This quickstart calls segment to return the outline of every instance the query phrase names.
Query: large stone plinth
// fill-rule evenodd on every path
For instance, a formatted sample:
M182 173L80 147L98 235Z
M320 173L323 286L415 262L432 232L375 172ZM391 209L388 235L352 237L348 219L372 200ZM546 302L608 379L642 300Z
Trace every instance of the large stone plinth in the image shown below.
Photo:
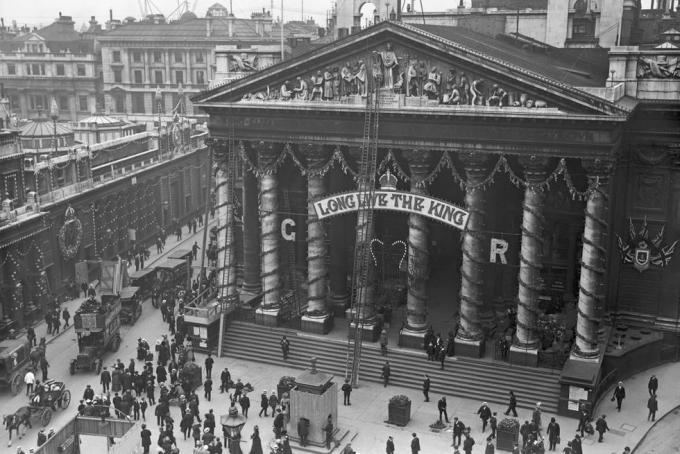
M323 429L327 423L329 414L331 416L336 434L338 430L338 385L332 381L333 375L316 370L315 359L312 359L312 368L304 372L296 378L296 385L290 392L290 419L288 431L289 438L298 443L300 442L297 427L300 418L306 418L309 422L309 431L307 441L308 446L325 447L325 433Z
M426 332L425 330L419 331L415 331L404 328L400 331L399 340L399 346L402 347L412 348L420 350L424 350L424 337Z
M362 337L363 341L368 342L376 342L380 335L382 328L382 324L376 320L369 322L364 322L361 327L362 333ZM355 329L356 324L352 321L350 324L350 336L353 340L354 337ZM349 318L349 309L347 312Z
M313 316L305 315L301 317L301 327L302 331L314 333L319 334L326 334L332 330L333 326L333 318L331 314L325 314L320 316Z
M538 366L538 348L524 348L520 346L512 345L509 351L509 360L512 365L528 366L534 367Z
M455 338L454 344L455 346L455 354L459 356L468 357L479 358L483 356L484 352L484 340L470 340Z
M280 319L279 320L280 308L270 309L265 309L261 307L256 310L255 319L256 323L261 325L275 327L279 325Z

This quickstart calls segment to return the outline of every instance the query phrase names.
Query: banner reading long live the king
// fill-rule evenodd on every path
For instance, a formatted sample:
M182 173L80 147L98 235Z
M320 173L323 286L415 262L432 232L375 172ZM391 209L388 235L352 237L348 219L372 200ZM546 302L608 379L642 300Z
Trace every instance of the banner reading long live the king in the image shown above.
M421 215L439 221L463 231L467 223L469 213L463 209L449 202L423 195L416 195L408 192L394 191L378 191L372 193L364 192L352 192L336 194L314 202L315 212L320 219L356 211L368 205L377 210L387 210L404 212Z

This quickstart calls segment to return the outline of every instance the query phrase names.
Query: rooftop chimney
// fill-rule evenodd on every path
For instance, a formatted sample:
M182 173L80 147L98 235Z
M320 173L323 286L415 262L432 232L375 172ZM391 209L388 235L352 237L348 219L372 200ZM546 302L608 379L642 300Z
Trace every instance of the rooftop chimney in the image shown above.
M210 37L212 33L212 27L211 18L209 17L207 17L206 22L206 37Z

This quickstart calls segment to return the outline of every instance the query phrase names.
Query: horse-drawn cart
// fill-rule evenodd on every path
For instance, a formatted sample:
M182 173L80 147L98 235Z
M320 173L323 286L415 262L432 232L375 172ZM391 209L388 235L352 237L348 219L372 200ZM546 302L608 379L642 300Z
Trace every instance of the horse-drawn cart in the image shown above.
M31 349L30 342L26 339L17 339L13 340L9 339L0 342L0 384L10 388L12 394L15 395L19 393L24 384L24 378L26 371L32 368L30 353Z
M58 408L66 409L69 405L71 400L71 393L66 387L65 383L53 380L49 380L40 384L39 384L31 397L31 406L33 407L48 408L54 410Z

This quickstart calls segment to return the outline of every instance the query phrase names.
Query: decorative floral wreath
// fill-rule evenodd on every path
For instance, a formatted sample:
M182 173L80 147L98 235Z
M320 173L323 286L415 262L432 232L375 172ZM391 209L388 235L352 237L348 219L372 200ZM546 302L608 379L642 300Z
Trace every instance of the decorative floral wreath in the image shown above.
M60 249L64 258L68 260L74 257L78 251L82 240L83 232L82 225L78 218L74 217L71 219L66 221L57 234Z

